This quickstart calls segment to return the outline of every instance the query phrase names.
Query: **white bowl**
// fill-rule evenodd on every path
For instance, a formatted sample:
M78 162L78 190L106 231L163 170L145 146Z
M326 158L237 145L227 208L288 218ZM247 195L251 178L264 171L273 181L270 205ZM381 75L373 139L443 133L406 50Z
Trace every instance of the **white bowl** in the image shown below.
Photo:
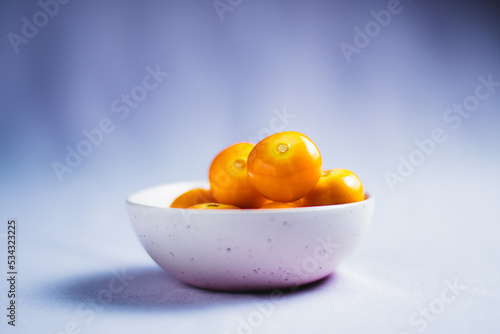
M127 201L128 212L135 232L141 243L150 256L169 273L180 280L198 287L226 291L264 290L291 287L316 281L332 273L339 265L358 245L370 222L373 210L374 200L371 196L361 202L338 205L287 209L245 210L201 210L169 208L170 203L181 193L196 187L206 187L205 182L169 184L147 189L130 196Z

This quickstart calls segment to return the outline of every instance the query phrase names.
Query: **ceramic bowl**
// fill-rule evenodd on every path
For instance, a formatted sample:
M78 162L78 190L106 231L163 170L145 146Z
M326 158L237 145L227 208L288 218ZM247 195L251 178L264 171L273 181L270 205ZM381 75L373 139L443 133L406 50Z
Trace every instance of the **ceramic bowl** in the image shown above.
M180 194L190 189L208 185L200 182L187 182L162 185L135 193L127 199L127 208L133 228L139 240L149 255L170 274L180 280L197 287L227 291L268 290L292 287L313 282L332 273L355 249L369 226L375 200L369 195L361 202L338 205L284 209L214 210L201 210L169 208L170 203Z

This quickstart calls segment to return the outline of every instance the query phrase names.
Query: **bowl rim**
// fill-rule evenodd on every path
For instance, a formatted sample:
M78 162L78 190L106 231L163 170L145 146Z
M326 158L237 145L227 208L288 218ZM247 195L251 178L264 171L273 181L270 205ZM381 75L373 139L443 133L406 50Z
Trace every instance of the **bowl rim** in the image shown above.
M365 192L365 199L362 201L342 204L289 208L280 208L262 209L258 208L252 209L236 209L214 210L198 210L197 213L216 215L233 214L258 215L262 215L270 213L276 214L277 213L310 212L335 210L339 210L350 207L372 205L375 199L373 195L369 192ZM195 209L179 208L173 208L165 206L150 205L136 202L132 199L140 194L160 188L172 185L178 185L183 184L187 185L191 184L195 187L203 187L207 185L207 182L203 181L198 182L194 181L188 181L186 182L178 182L166 183L154 186L148 187L133 193L127 197L126 202L127 205L140 208L160 210L167 212L182 212L184 213L188 210L193 210Z

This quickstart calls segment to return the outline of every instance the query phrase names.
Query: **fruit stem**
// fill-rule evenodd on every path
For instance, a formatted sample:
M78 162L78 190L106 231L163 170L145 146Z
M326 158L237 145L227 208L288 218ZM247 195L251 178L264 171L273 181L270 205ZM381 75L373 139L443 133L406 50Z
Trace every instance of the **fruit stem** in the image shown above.
M238 159L236 160L235 160L233 165L235 169L240 170L244 170L246 166L246 161L243 159Z
M281 154L282 154L288 151L290 147L291 146L287 143L279 143L276 147L276 151Z
M328 169L330 170L323 171L322 174L323 177L327 176L334 173L334 170L332 169Z

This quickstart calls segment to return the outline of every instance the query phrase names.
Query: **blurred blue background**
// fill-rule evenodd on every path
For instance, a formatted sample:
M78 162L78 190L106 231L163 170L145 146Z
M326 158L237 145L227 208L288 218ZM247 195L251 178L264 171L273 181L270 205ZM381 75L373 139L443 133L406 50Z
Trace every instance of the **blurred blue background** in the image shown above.
M102 118L110 118L117 127L73 172L64 176L64 182L75 182L96 171L120 183L125 179L142 184L204 178L208 164L215 153L229 143L256 137L270 122L276 109L294 115L285 129L302 131L317 142L329 167L346 166L364 173L379 169L373 176L397 163L397 155L406 153L415 138L427 136L434 127L443 126L442 116L444 111L473 92L479 75L500 78L499 63L500 58L498 12L489 2L424 1L400 2L400 10L370 43L347 62L339 46L343 42L354 45L354 29L374 20L369 11L386 10L388 1L356 1L348 4L340 1L244 1L219 15L211 1L71 1L59 7L57 12L26 44L20 43L17 54L7 36L11 32L21 35L24 16L33 22L33 15L42 9L36 1L3 1L1 5L2 57L1 68L2 184L14 178L57 181L50 163L65 160L67 145L75 147L84 137L80 131L94 129ZM468 133L475 144L497 140L498 113L491 108L498 105L499 94L494 93L465 124L456 136ZM123 122L111 108L112 102L142 83L148 65L171 74L140 103Z
M500 163L500 87L496 87L456 129L444 119L446 111L475 93L480 77L500 82L500 12L493 2L412 0L392 1L135 1L42 1L6 1L0 2L1 59L0 64L0 202L3 221L13 216L20 221L24 269L27 274L46 270L51 257L63 249L86 256L89 268L107 268L111 264L149 261L129 228L123 200L132 192L162 183L206 179L210 161L219 150L237 141L257 140L275 130L297 130L309 136L322 152L325 168L348 168L358 173L366 188L378 198L375 225L359 256L384 251L382 245L389 239L394 249L425 243L446 249L436 266L449 261L448 256L481 256L496 261L499 257L481 252L497 246L493 236L499 233L500 213L490 209L496 205ZM386 172L397 173L400 156L407 158L418 148L414 141L430 138L434 128L442 128L447 138L411 175L392 189L386 179ZM56 175L54 161L66 165L67 147L74 149L86 138L82 132L96 129L104 119L111 123L112 131L100 137L72 171ZM388 11L388 5L397 9L385 26L372 24L368 44L347 57L341 48L343 42L355 47L356 26L363 30L374 18L372 12ZM462 245L447 235L450 228L459 228L476 253L464 253ZM155 70L167 73L151 91L143 88L145 76ZM469 221L492 232L486 236L472 233ZM127 107L122 94L134 96ZM82 269L68 258L68 268ZM146 82L152 86L156 81L151 76ZM406 234L414 237L395 238Z

